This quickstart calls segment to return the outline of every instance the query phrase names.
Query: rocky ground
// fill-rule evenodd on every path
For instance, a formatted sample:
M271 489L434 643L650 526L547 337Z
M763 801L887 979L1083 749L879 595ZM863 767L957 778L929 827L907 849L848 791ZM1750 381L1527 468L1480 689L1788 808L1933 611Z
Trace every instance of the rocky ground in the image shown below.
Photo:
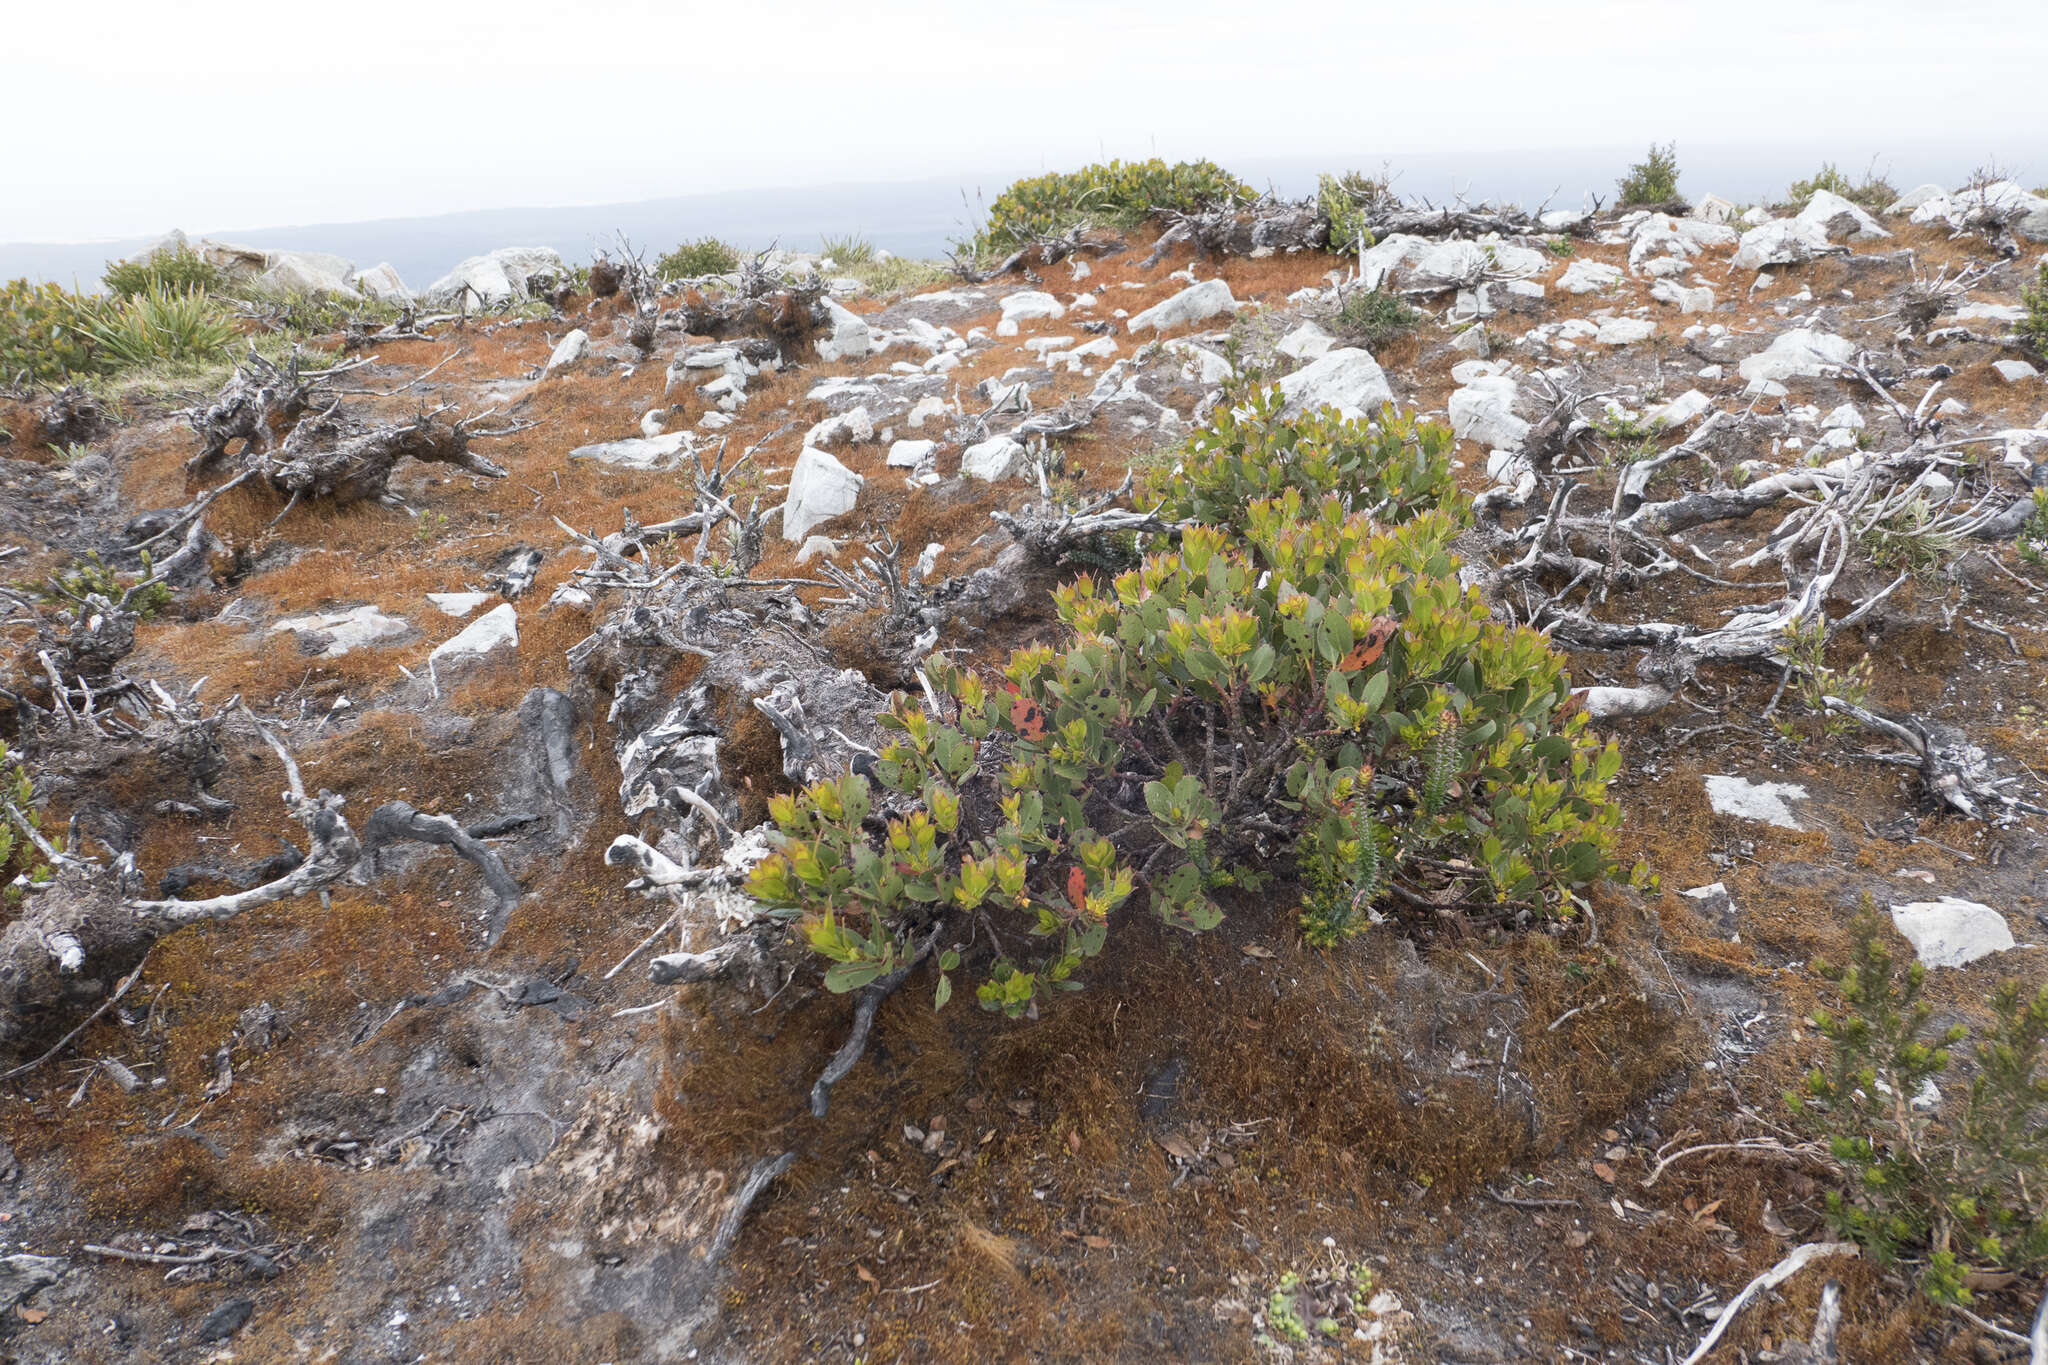
M1688 1147L1797 1138L1777 1097L1815 1058L1816 958L1842 953L1847 917L1869 895L1927 961L1940 1018L1977 1018L1993 980L2048 981L2041 763L2048 734L2042 572L2015 543L2048 452L2048 384L2008 337L2040 251L2025 205L1979 189L1869 214L1822 194L1804 214L1413 212L1353 258L1308 245L1298 218L1083 236L986 278L880 299L810 278L808 260L660 293L630 269L600 298L530 252L484 260L400 323L325 337L302 374L245 372L221 390L63 406L41 392L0 402L0 565L29 585L96 551L118 569L175 561L161 605L9 598L6 736L29 760L46 831L77 830L76 865L26 906L89 904L90 916L10 908L3 1352L20 1361L1234 1360L1663 1361L1683 1357L1750 1278L1824 1232L1815 1162ZM1290 409L1402 407L1448 422L1483 515L1468 540L1467 577L1501 615L1549 627L1624 753L1625 851L1658 877L1651 891L1608 890L1564 933L1373 932L1333 956L1300 944L1285 909L1245 897L1218 932L1190 939L1142 922L1066 1008L1014 1024L907 989L881 1007L867 1052L814 1119L807 1095L852 1015L731 889L773 793L852 764L875 742L874 711L933 648L980 667L1050 630L1049 591L1144 514L1124 484L1250 385L1273 381ZM2023 1360L2026 1347L1917 1301L1887 1271L1843 1258L1743 1310L1720 1356L1775 1360L1811 1330L1823 1279L1842 1285L1844 1359ZM1820 622L1835 677L1869 658L1862 710L1896 729L1818 713L1784 664L1785 629ZM1275 1289L1335 1298L1371 1277L1332 1335L1295 1345L1275 1320ZM1365 342L1344 304L1375 285L1409 300L1421 318ZM1985 1285L1978 1314L2023 1334L2039 1287ZM74 931L86 963L51 980ZM1891 518L1917 496L1933 523Z

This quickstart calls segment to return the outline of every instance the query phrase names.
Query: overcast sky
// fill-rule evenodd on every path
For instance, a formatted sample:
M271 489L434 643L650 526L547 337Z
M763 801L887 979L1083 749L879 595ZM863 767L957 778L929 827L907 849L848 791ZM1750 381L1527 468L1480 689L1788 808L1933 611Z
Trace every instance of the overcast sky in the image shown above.
M355 0L335 7L250 0L43 2L12 4L0 22L0 108L11 131L0 181L0 241L63 240L418 215L498 206L597 203L744 188L1068 167L1105 156L1254 157L1454 152L1648 143L1802 144L1857 164L1901 144L1954 144L1960 169L2042 140L2048 4L2033 0L1776 0L1399 3L1180 0L1144 5L1065 0L1018 4L763 0L740 3Z

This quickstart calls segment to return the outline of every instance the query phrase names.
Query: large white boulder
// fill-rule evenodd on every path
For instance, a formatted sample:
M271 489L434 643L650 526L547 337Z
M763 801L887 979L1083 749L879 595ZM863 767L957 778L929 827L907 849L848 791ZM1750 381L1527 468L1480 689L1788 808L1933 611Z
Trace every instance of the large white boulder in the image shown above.
M1684 286L1671 279L1659 279L1652 284L1650 291L1652 299L1670 305L1683 314L1712 312L1715 306L1715 297L1711 286Z
M823 448L838 444L865 443L875 438L874 421L865 405L859 405L846 412L829 417L815 424L806 435L804 444L810 447Z
M1336 346L1336 339L1312 322L1304 322L1281 338L1276 347L1278 353L1297 359L1305 360L1323 355Z
M1610 346L1624 346L1645 340L1656 333L1656 324L1650 320L1627 317L1615 317L1603 320L1600 324L1595 339L1598 344Z
M1736 217L1737 205L1716 194L1708 193L1693 205L1690 216L1695 220L1715 224L1728 224Z
M828 318L829 335L819 337L814 344L820 358L828 363L846 359L856 359L867 356L873 349L872 333L866 319L828 298L824 303Z
M1392 391L1383 370L1369 352L1361 348L1347 347L1330 350L1303 368L1281 379L1278 384L1284 397L1283 415L1292 416L1323 407L1332 407L1348 419L1361 419L1392 400Z
M1737 251L1731 261L1731 269L1759 270L1767 266L1803 263L1828 250L1831 245L1822 226L1798 219L1773 219L1752 228L1742 235Z
M806 447L801 453L791 473L782 516L782 532L789 543L802 543L816 526L852 510L864 485L863 477L848 469L826 451Z
M1845 338L1808 328L1797 328L1777 335L1767 349L1743 358L1738 365L1738 372L1753 385L1784 381L1788 378L1821 376L1850 361L1855 356L1856 346Z
M1580 295L1607 291L1620 285L1625 275L1619 266L1583 258L1572 261L1557 282L1559 288L1568 293Z
M507 601L478 617L456 635L436 647L430 654L430 663L437 672L456 664L478 661L500 650L515 651L518 644L517 618L514 606Z
M663 470L673 465L680 454L691 448L692 438L688 431L678 431L650 438L635 438L590 444L572 450L568 458L594 460L621 468L641 470Z
M524 300L535 295L536 277L546 276L558 282L570 274L558 253L547 247L506 247L461 262L422 292L421 302L431 308L485 307Z
M1673 429L1684 425L1708 410L1711 406L1711 401L1706 394L1697 389L1691 389L1678 397L1650 410L1646 415L1647 420L1660 429Z
M1238 307L1227 282L1221 278L1199 282L1129 319L1128 328L1133 333L1143 330L1164 331L1198 322L1225 313L1233 313Z
M915 470L935 458L938 445L938 441L927 439L902 439L892 442L886 458L887 467Z
M547 374L575 366L590 355L590 338L583 329L577 328L570 331L557 343L544 367L543 373Z
M266 266L257 278L257 284L286 293L327 295L352 300L362 297L351 283L355 265L344 258L323 253L288 251L267 252Z
M1395 233L1387 236L1360 254L1357 263L1358 283L1366 289L1378 289L1388 281L1395 271L1420 259L1437 245L1428 239L1408 234Z
M1010 436L996 436L968 447L962 453L960 472L963 477L988 482L1029 478L1031 471L1031 463L1025 446Z
M1005 295L1000 302L1002 317L1000 325L1011 328L1007 335L1015 335L1016 325L1024 321L1043 319L1056 320L1064 316L1065 308L1052 294L1043 291L1025 290Z
M1924 183L1906 192L1888 206L1886 212L1891 215L1910 214L1931 200L1947 197L1947 190L1938 184Z
M1980 903L1945 896L1933 901L1891 906L1893 925L1913 946L1920 961L1930 967L1959 967L1986 955L2015 948L2015 941L2004 916L1994 909Z
M1755 782L1738 776L1711 775L1704 777L1704 785L1713 812L1794 830L1802 830L1789 802L1808 798L1809 793L1802 784L1778 782Z
M1891 235L1870 213L1847 199L1826 190L1817 190L1795 220L1818 228L1829 241L1843 241L1867 242L1887 238Z
M411 304L414 296L391 263L385 262L357 273L352 282L358 292L377 301L400 306Z
M466 617L489 600L490 594L476 591L449 591L445 592L428 592L425 597L444 614L458 619Z
M1448 412L1453 430L1458 439L1476 441L1490 448L1519 450L1532 425L1512 411L1519 387L1511 377L1483 373L1453 392L1448 400Z

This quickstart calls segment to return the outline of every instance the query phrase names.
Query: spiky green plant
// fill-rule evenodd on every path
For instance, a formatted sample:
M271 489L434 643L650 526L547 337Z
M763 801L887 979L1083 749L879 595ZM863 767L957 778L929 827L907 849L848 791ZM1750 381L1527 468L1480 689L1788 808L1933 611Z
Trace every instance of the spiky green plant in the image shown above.
M197 287L176 288L162 283L152 283L132 297L111 302L94 312L85 324L102 365L114 369L140 368L163 362L203 362L224 359L239 335L234 323L209 294Z

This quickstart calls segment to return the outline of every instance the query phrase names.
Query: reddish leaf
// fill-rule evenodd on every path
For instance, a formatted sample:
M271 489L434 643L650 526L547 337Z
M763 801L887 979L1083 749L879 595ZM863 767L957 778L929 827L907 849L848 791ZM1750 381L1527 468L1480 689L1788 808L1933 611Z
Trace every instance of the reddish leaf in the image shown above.
M1086 910L1087 879L1084 869L1078 865L1070 869L1068 876L1067 893L1070 901L1077 910Z
M1010 712L1012 726L1024 737L1033 741L1045 738L1046 727L1043 709L1038 703L1020 695L1013 701Z
M1398 627L1398 623L1391 618L1379 617L1374 620L1366 636L1355 644L1352 650L1340 661L1339 668L1343 671L1353 671L1369 666L1380 658Z

